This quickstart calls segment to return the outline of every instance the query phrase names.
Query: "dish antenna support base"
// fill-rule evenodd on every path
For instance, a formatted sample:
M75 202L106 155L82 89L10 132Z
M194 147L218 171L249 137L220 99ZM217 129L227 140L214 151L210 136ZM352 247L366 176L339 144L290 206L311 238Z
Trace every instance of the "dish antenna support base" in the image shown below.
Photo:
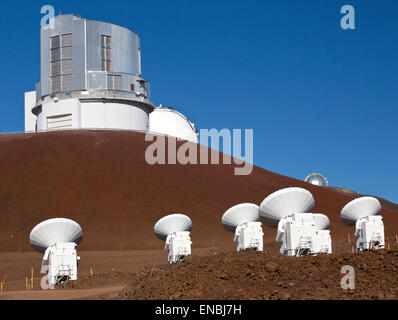
M190 238L190 231L178 231L168 235L165 245L165 250L168 250L168 261L170 264L182 261L185 257L191 254L191 246L192 242Z
M77 244L73 242L59 242L54 245L47 248L44 255L42 263L42 271L48 269L48 283L53 290L56 284L60 284L69 280L77 280L77 268L80 258L81 257L77 256L76 249Z
M318 230L315 224L314 215L310 213L295 213L279 221L276 239L277 242L281 242L280 253L289 256L316 255L319 253L326 253L328 254L332 252L330 232L329 230Z
M242 250L250 249L254 249L257 251L263 251L263 231L261 226L261 222L247 222L243 223L236 228L235 233L234 242L238 242L237 249L238 252Z
M357 238L356 247L359 251L372 250L382 249L385 247L384 232L384 225L382 220L382 216L379 215L375 216L369 216L361 218L356 221L356 228L355 235Z

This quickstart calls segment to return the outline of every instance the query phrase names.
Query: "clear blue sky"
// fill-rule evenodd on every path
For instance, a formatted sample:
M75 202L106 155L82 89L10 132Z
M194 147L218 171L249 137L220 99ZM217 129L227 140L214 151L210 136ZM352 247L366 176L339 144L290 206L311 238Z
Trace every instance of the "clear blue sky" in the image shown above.
M302 180L308 173L315 171L323 173L332 185L350 188L358 192L377 195L398 202L397 184L398 176L397 164L398 68L398 2L394 0L330 0L226 1L222 0L204 1L133 1L70 1L3 1L1 6L0 81L1 105L0 132L22 131L24 127L23 92L32 90L39 79L39 33L42 4L54 5L56 13L74 13L89 19L103 20L131 28L141 35L143 74L151 83L151 98L154 103L174 106L189 117L199 128L254 128L254 163L263 168ZM343 31L340 27L340 8L345 4L352 4L356 10L356 30Z

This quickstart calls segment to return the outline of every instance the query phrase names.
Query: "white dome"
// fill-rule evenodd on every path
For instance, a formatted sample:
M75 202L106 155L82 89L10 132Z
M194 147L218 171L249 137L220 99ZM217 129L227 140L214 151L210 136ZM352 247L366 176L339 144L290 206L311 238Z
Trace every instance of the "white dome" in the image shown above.
M270 226L277 226L281 219L295 213L307 213L312 211L315 206L315 201L311 193L305 189L296 187L291 187L279 190L266 197L260 205L260 212L259 212L262 222Z
M321 186L328 186L328 180L322 174L318 173L312 173L305 177L304 181L310 183L314 185Z
M162 240L166 240L167 236L173 232L182 231L192 231L192 223L191 219L187 216L182 214L171 214L164 217L157 221L154 227L154 232L157 237Z
M158 133L175 137L196 143L198 143L198 135L195 129L194 124L189 121L186 117L177 111L169 108L162 107L154 108L154 111L150 113L149 118L149 131L154 133Z
M330 226L330 222L329 218L325 215L320 213L313 213L315 225L318 230L328 230Z
M30 242L33 249L40 252L44 252L49 247L59 242L74 242L78 245L81 241L83 236L82 230L79 224L72 220L63 218L52 218L44 221L35 226L32 230L30 234Z
M223 214L222 218L222 222L223 226L226 230L234 232L236 227L243 223L247 222L251 222L260 221L259 210L259 206L255 204L249 203L243 203L234 206L229 209Z
M351 201L342 208L341 215L342 222L348 225L355 225L356 221L361 218L368 216L380 214L382 208L380 202L376 198L372 197L362 197Z

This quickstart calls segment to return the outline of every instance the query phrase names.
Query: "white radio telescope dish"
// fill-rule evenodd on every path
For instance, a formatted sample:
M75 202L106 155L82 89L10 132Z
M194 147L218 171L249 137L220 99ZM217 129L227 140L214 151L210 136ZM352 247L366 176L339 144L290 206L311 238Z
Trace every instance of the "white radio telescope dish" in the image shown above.
M315 201L311 193L305 189L297 187L291 187L279 190L266 197L260 205L260 210L259 212L262 222L270 226L277 226L280 220L295 213L307 213L312 211L315 206Z
M164 217L157 221L154 227L154 232L157 237L162 240L166 240L168 236L172 233L180 231L192 231L192 223L191 219L187 216L183 214L171 214Z
M325 215L320 213L315 213L313 214L314 218L315 226L317 230L328 230L330 226L330 222L329 218Z
M82 241L83 235L82 229L78 223L72 220L64 218L52 218L44 221L35 226L32 230L30 234L30 242L33 249L39 252L44 253L48 247L50 247L59 242L74 242L77 246Z
M356 221L361 218L369 216L379 215L382 208L380 203L375 197L369 197L361 197L353 200L344 206L341 212L341 218L344 223L350 226L355 225Z
M222 224L225 229L229 231L234 232L237 227L243 223L250 222L255 222L260 221L259 210L259 206L255 204L249 203L242 203L232 207L225 212L222 217Z

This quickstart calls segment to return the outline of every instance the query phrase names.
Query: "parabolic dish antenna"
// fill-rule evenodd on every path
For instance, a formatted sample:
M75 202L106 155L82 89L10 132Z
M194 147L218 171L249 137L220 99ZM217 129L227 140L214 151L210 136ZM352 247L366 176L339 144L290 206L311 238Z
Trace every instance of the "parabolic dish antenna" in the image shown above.
M259 212L262 222L270 226L277 226L281 219L295 213L307 213L312 211L315 206L315 201L311 193L306 189L295 187L290 187L279 190L266 197L260 205L260 210Z
M380 202L376 198L372 197L361 197L351 201L342 208L341 214L341 218L344 223L350 226L355 225L356 221L361 218L374 215L379 215L382 208Z
M259 210L259 206L255 204L249 203L242 203L232 207L225 212L222 217L222 224L225 229L234 233L236 228L243 223L248 222L255 222L260 221Z
M74 242L77 246L82 241L83 235L82 229L78 223L72 220L64 218L52 218L44 221L35 226L32 230L30 234L30 242L33 249L42 253L44 253L48 247L50 247L59 242Z
M320 213L313 213L315 225L317 230L328 230L330 226L330 222L329 218L325 215Z
M192 231L192 223L191 219L187 216L183 214L171 214L164 217L157 221L154 227L154 232L157 237L162 240L166 240L168 235L175 232L180 231Z
M318 173L312 173L305 177L304 181L310 183L314 185L321 186L328 186L328 180L322 174Z

